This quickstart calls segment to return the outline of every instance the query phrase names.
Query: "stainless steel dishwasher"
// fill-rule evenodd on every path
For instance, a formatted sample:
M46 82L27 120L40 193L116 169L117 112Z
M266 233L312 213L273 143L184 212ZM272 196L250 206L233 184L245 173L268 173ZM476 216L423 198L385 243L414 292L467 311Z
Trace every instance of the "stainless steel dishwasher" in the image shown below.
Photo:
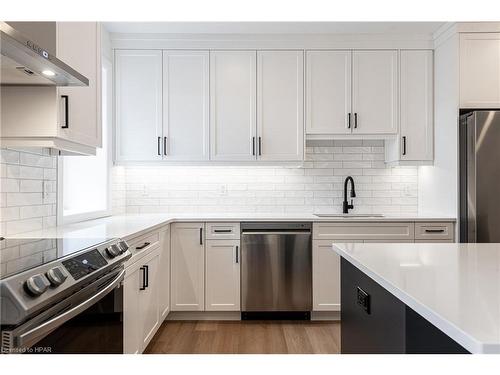
M241 224L241 295L242 319L263 318L273 315L282 318L287 316L297 319L309 319L312 306L312 260L311 223L293 222L249 222Z

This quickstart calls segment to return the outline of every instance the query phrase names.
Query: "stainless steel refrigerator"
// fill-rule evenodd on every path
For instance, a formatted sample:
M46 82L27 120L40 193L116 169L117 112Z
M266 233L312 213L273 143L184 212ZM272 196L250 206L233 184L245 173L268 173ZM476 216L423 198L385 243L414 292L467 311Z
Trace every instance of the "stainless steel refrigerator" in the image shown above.
M459 140L460 157L460 242L500 242L500 111L479 110L466 113L460 116Z

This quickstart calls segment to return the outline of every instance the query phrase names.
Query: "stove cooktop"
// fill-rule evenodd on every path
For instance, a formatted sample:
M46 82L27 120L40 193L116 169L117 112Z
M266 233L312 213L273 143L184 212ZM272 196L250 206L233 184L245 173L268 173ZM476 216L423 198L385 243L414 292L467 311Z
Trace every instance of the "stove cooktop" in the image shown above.
M79 251L90 248L111 240L110 238L38 238L20 239L4 238L0 240L0 280L67 256Z

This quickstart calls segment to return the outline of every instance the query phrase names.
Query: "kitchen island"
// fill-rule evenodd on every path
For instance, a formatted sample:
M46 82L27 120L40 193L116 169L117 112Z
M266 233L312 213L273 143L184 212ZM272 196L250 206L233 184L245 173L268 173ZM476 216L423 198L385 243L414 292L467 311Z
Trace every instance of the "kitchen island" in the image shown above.
M372 244L364 243L333 243L333 250L341 256L341 312L342 353L500 353L500 244L414 243L389 244L385 243Z

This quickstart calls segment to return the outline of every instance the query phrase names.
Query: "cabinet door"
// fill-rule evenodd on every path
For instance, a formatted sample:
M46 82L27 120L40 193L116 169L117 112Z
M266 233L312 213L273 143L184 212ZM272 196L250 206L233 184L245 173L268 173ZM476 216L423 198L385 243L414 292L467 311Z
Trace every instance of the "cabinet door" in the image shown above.
M166 318L170 311L170 230L168 226L166 229L160 232L160 254L159 277L158 276L159 282L158 286L159 300L160 318L162 322Z
M206 247L205 284L206 297L205 306L206 311L240 311L240 240L208 240Z
M400 120L400 150L401 160L421 161L433 159L433 52L430 50L408 50L400 52L400 109L401 113Z
M500 108L500 33L468 33L460 35L460 106L463 108Z
M192 161L207 160L209 156L209 53L205 51L163 51L163 105L164 117L163 132L165 144L164 157L168 160Z
M142 343L141 324L142 320L141 313L139 309L139 289L141 285L141 270L137 267L132 266L127 269L125 278L123 284L123 306L124 314L123 318L124 354L137 354L142 352Z
M340 257L336 254L332 248L332 241L328 240L313 240L313 308L314 311L340 311ZM349 240L349 242L362 242L364 241Z
M158 160L162 158L160 149L162 133L162 55L161 51L149 50L115 50L115 97L116 103L115 107L116 119L116 159L124 161L143 161Z
M351 51L306 51L306 134L350 134L351 130L348 117L351 111Z
M258 158L265 161L269 160L290 161L303 160L304 148L303 88L303 51L257 51L257 112Z
M373 51L368 50L364 51L353 51L353 57L352 88L353 92L352 97L352 109L355 117L353 127L353 134L392 134L397 133L398 127L398 64L397 51L391 50L381 50Z
M256 57L256 51L211 51L210 56L210 81L211 119L210 124L211 160L255 160L256 150Z
M172 311L204 311L204 224L202 223L177 223L172 225L171 238L171 305Z
M140 270L143 275L145 275L141 285L144 289L139 291L139 307L141 312L142 326L142 330L141 334L142 340L143 350L145 349L155 333L160 324L159 315L159 302L158 295L159 287L158 270L160 255L159 249L157 249L152 256L145 260Z
M57 57L66 63L89 79L89 87L60 87L58 91L61 107L64 108L62 96L68 96L68 113L60 116L58 127L60 136L72 141L95 147L102 147L101 116L101 58L100 25L95 22L57 22ZM63 122L68 128L62 128Z

